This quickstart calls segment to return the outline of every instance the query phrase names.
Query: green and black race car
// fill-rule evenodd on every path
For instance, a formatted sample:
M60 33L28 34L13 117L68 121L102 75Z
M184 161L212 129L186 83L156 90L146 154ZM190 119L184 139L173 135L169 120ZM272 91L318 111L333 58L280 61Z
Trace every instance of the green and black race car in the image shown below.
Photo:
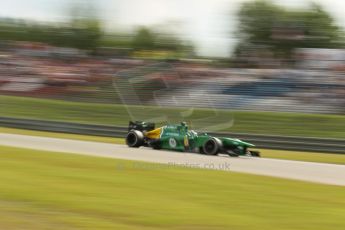
M164 149L180 151L196 152L208 155L216 155L219 153L224 153L233 156L238 156L242 155L259 157L260 153L257 151L252 151L247 149L255 145L237 139L225 137L217 137L211 136L205 133L198 133L192 130L189 130L187 124L184 122L178 125L166 125L155 129L155 123L137 121L133 122L129 122L128 132L126 138L126 144L130 147L137 147L144 146L151 147L155 149Z

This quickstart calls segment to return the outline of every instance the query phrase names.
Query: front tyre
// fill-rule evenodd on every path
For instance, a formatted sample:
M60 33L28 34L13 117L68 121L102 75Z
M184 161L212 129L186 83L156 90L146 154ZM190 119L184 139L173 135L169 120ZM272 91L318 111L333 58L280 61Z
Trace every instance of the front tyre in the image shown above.
M202 153L206 154L207 155L215 155L219 153L222 147L222 142L217 138L212 138L208 140L207 140L202 147Z
M144 141L144 136L142 132L137 130L132 130L127 134L126 139L126 144L130 147L139 147L143 145Z

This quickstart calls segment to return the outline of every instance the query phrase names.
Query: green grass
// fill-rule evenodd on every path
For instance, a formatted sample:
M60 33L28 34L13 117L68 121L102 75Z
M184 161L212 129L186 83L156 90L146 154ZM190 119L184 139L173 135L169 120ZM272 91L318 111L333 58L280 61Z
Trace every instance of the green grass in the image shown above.
M345 203L345 187L324 185L283 179L229 172L171 167L128 161L40 151L8 147L0 147L1 160L0 165L0 227L7 230L16 229L143 229L219 229L254 230L260 229L271 230L293 230L344 229Z
M202 127L204 125L208 126L214 123L222 123L227 122L233 119L234 122L232 128L225 128L224 131L230 131L234 132L284 135L295 136L308 136L332 138L345 138L345 116L339 115L306 114L294 113L256 112L202 109L196 109L192 111L186 111L186 109L149 107L128 106L131 113L137 115L132 119L137 119L146 120L154 117L158 119L163 117L163 119L167 118L173 122L178 122L182 120L191 121L192 128ZM6 96L0 96L0 116L41 119L46 120L54 120L98 124L115 125L126 126L131 118L128 113L126 107L122 105L102 104L41 99ZM182 117L181 112L185 115L191 112L191 116ZM202 121L197 119L207 118Z
M282 159L304 161L324 163L345 164L345 154L336 154L322 153L312 152L290 151L281 150L261 149L257 149L261 152L261 156L265 158L269 158ZM69 139L90 141L120 144L124 144L125 142L123 138L117 138L94 136L81 135L73 134L59 133L40 131L17 129L0 127L0 133L19 134L24 135L39 136L48 137Z

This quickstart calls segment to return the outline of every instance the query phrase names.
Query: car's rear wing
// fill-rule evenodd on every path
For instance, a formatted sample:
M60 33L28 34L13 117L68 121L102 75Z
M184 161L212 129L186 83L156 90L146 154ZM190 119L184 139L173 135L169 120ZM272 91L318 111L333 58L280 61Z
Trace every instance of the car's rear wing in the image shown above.
M136 121L135 122L131 121L129 122L128 131L133 130L138 130L143 132L144 131L150 131L154 129L155 129L155 123L150 122Z

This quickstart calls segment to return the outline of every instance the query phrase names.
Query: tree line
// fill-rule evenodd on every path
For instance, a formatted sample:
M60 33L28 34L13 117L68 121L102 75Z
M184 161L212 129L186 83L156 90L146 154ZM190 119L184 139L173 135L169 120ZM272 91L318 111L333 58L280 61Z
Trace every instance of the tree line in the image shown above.
M336 25L332 17L319 4L311 4L309 8L303 9L288 9L273 3L269 0L257 0L243 3L237 15L238 23L235 35L231 35L236 37L238 41L233 56L237 56L241 51L255 47L261 47L272 52L276 56L290 58L293 54L293 50L297 48L344 48L344 33L342 29ZM184 41L172 33L168 34L163 34L147 27L139 27L132 35L109 35L102 28L102 23L96 17L72 17L70 21L65 23L44 23L4 18L0 19L0 41L25 41L40 42L56 46L76 48L89 51L92 53L99 47L128 48L134 51L151 50L164 50L174 52L193 51L193 47L192 43Z

